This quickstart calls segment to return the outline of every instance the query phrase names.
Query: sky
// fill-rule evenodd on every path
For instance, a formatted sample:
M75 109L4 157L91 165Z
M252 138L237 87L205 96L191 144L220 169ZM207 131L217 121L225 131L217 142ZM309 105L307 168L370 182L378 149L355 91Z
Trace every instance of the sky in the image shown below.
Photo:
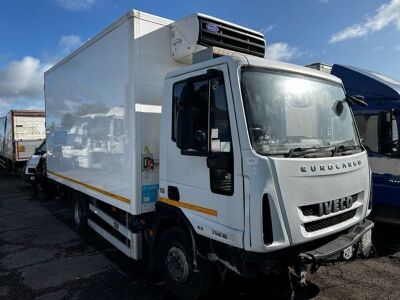
M195 12L201 12L263 32L267 43L266 56L271 59L281 60L302 65L315 62L348 64L371 70L400 80L400 0L258 0L148 0L144 1L126 0L1 0L0 5L0 116L4 115L11 109L43 109L43 72L122 15L130 9L135 9L175 20L179 19Z

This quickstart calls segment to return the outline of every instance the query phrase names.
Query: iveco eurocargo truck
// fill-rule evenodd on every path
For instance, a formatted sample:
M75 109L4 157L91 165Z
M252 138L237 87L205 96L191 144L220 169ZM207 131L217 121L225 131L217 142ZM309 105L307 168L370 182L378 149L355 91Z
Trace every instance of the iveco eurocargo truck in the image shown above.
M341 79L308 68L265 59L265 39L261 33L203 14L194 14L176 22L133 10L102 31L45 73L45 88L47 136L47 175L63 189L74 204L73 215L77 226L89 226L128 256L136 260L146 259L152 269L157 268L173 294L179 298L196 299L208 288L211 273L218 270L222 277L228 270L243 276L253 276L294 266L304 283L305 266L328 260L347 259L369 251L373 223L365 218L370 212L370 172L366 152L361 144L348 103L355 99L345 95Z

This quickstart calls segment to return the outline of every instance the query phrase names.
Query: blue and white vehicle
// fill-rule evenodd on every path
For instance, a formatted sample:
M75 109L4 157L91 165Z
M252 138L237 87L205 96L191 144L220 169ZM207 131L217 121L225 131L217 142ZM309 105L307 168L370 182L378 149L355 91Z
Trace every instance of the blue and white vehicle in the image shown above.
M400 82L381 74L354 67L339 65L333 65L330 73L342 79L347 93L363 95L369 107L363 108L354 106L353 111L361 138L362 138L364 147L368 150L369 162L373 175L373 203L374 207L372 216L376 220L384 222L400 224L400 150L398 140L398 135L400 120Z
M372 171L373 187L373 211L371 215L376 221L400 224L400 150L398 142L398 136L400 117L400 82L381 74L356 67L336 64L332 66L320 63L307 66L336 76L341 79L348 94L363 96L368 105L367 107L352 106L352 108L363 145L368 150L369 162Z

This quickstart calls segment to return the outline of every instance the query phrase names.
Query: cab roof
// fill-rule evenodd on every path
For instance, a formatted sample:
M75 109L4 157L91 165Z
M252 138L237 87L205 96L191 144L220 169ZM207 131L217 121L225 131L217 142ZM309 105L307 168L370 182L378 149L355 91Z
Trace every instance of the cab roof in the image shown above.
M182 75L194 71L199 70L199 64L201 64L201 68L206 68L220 64L227 63L235 63L239 66L241 65L262 67L267 69L285 71L292 72L303 75L309 76L334 82L342 85L342 81L337 77L327 73L322 72L309 68L301 66L278 61L247 55L241 55L239 54L235 56L224 56L199 63L176 69L168 73L166 76L167 79Z
M332 74L341 78L345 87L347 93L353 95L362 95L367 100L400 100L400 81L395 80L384 75L371 71L356 67L344 65L334 64L331 71Z

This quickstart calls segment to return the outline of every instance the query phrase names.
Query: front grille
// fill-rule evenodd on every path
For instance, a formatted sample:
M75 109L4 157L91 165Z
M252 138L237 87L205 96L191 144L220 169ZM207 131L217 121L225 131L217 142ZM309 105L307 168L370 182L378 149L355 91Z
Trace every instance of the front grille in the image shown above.
M33 174L37 173L36 172L36 169L34 168L28 168L28 173Z
M356 214L357 208L339 215L321 220L316 221L304 224L305 230L308 232L312 232L336 225L346 221L354 217Z
M320 203L318 203L316 204L308 205L300 207L301 210L303 215L306 216L321 216L324 214L321 215L320 207ZM358 194L355 194L350 196L352 199L352 204L353 204L357 201L358 197Z
M199 17L200 27L199 44L207 47L214 46L256 56L264 57L265 53L265 41L263 35L252 32L241 28L237 28L231 25L220 22L215 20ZM209 30L208 25L215 25L214 30Z

